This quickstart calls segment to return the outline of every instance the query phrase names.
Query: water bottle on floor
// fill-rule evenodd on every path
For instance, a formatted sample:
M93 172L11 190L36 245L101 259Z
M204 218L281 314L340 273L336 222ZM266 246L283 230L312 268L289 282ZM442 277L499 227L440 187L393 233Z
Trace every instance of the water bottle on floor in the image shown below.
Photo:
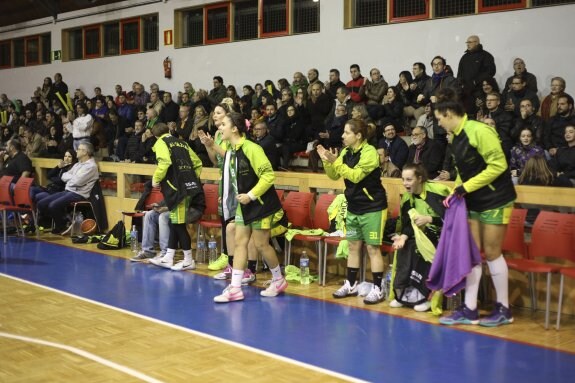
M205 239L203 233L199 233L201 234L198 234L196 252L196 259L198 263L205 263L206 261L206 246Z
M130 233L130 241L131 251L135 254L137 254L139 250L138 237L138 232L135 225L134 224Z
M300 258L300 283L303 285L309 285L310 283L309 263L309 259L306 251L304 250Z
M390 265L390 269L385 274L383 282L383 286L381 286L383 294L384 299L385 301L388 297L390 293L391 289L392 269L392 265Z
M461 292L460 292L452 296L446 298L446 310L450 311L454 311L458 309L461 306L462 302L462 296Z
M209 263L215 262L217 260L218 256L217 243L215 239L214 235L211 235L208 244L208 253Z

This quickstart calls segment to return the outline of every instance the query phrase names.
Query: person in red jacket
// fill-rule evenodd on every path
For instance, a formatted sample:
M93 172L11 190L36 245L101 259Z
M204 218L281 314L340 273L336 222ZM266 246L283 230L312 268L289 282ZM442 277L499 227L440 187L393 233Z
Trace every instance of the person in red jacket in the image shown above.
M364 99L360 94L360 89L364 84L365 79L361 74L360 68L358 64L352 64L350 67L350 72L352 79L346 85L350 90L350 97L353 102L358 103L364 103Z

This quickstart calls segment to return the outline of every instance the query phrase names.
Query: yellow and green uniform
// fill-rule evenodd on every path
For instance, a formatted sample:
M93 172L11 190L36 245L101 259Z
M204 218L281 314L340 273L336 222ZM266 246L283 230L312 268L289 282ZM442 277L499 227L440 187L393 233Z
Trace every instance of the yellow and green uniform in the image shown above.
M468 120L465 114L460 124L454 131L454 137L451 145L457 173L456 185L462 185L466 192L465 197L468 209L473 212L484 212L490 210L503 208L513 203L516 197L516 193L512 182L506 158L501 146L499 137L494 128L477 121Z

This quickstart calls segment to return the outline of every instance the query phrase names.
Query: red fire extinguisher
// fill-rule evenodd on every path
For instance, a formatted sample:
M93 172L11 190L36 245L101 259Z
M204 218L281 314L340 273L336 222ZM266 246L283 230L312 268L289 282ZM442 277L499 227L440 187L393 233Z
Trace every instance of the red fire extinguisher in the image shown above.
M172 65L171 60L169 57L165 57L167 58L163 61L164 71L164 77L170 79L172 76Z

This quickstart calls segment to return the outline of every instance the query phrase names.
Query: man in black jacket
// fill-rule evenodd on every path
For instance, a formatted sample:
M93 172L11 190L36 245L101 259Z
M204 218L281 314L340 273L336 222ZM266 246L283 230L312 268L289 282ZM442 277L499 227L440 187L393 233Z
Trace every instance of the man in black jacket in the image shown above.
M558 148L566 146L565 136L565 127L572 124L575 124L574 101L570 95L564 94L558 98L557 110L557 114L548 121L545 131L544 138L545 148L551 156L555 156Z
M406 163L409 152L409 148L404 140L396 134L396 127L389 121L384 127L384 137L378 141L378 149L385 149L388 156L386 160L392 163L401 170Z
M480 89L482 80L486 78L494 77L496 71L496 67L493 56L488 52L483 49L478 36L474 35L468 37L466 41L467 49L460 60L458 68L457 77L463 88L463 100L467 112L470 117L475 108L473 94Z
M170 122L176 122L178 118L179 114L179 107L172 99L172 94L169 92L164 92L163 96L163 100L164 106L160 113L160 120L166 124Z
M483 120L488 119L494 120L496 125L496 130L500 137L502 148L509 163L511 149L513 146L513 141L511 137L511 132L514 122L514 118L513 114L506 111L500 107L501 97L499 93L491 93L486 96L487 113L483 118Z
M527 128L531 130L536 144L542 147L544 146L544 123L541 117L535 114L535 112L531 100L527 99L523 99L520 103L520 111L521 115L515 121L515 125L511 132L511 136L515 144L518 143L521 131Z
M252 130L254 138L253 141L260 145L263 149L274 170L277 170L279 166L278 161L279 157L278 154L278 150L276 146L276 141L272 135L268 134L268 126L266 122L263 121L256 123Z
M433 140L428 138L426 129L422 127L415 127L411 133L412 143L409 147L409 153L407 159L407 163L411 163L416 164L420 163L424 166L428 173L429 178L433 179L437 177L442 169L445 155L445 150L443 146L438 144Z

